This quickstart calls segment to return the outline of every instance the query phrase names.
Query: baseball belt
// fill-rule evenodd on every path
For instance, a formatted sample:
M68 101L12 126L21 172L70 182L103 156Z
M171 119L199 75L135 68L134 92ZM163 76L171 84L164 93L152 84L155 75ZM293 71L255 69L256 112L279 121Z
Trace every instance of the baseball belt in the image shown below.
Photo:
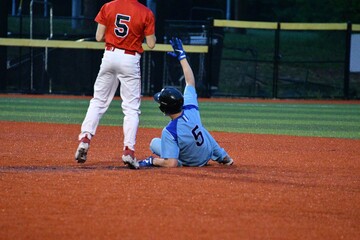
M109 51L113 51L117 49L124 50L124 54L135 55L136 55L137 52L135 51L123 49L112 47L114 46L107 46L106 45L105 50Z

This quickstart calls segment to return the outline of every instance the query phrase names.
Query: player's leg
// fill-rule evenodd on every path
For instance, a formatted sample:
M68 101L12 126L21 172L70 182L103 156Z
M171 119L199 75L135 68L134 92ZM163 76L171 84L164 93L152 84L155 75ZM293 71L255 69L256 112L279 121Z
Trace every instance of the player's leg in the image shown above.
M203 134L206 134L208 141L210 141L210 142L212 146L212 154L211 159L218 162L219 163L227 165L231 165L233 164L233 160L224 149L225 148L220 147L220 146L212 136L206 129L203 129Z
M113 56L112 52L105 51L97 78L94 85L94 94L91 100L85 117L81 127L81 132L79 135L79 140L80 142L77 150L75 154L75 158L78 163L84 163L87 158L87 153L90 145L90 141L93 135L95 135L97 127L101 118L108 108L113 98L119 83L114 74L111 74L113 65L112 64L112 60Z
M120 93L122 100L122 108L124 115L123 127L124 137L124 148L123 159L124 163L129 165L132 168L137 168L139 167L135 157L135 148L136 138L139 122L140 109L141 99L141 86L140 63L140 54L133 55L123 54L122 58L121 68L121 72L118 76L121 82L120 89Z
M226 151L222 148L215 142L213 145L213 151L211 159L221 164L228 165L232 165L233 163L233 159L228 155Z
M112 60L114 56L113 52L109 51L105 51L101 66L96 80L94 86L94 93L93 97L90 102L86 115L81 127L81 132L87 132L91 134L91 135L95 135L98 124L103 115L107 110L111 103L114 96L119 83L117 79L115 74L113 74L114 70L114 65L112 64Z

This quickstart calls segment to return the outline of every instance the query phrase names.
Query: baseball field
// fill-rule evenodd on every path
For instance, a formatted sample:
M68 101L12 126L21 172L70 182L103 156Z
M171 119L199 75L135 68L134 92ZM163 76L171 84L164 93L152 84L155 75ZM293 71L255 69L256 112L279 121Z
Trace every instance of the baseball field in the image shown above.
M74 154L78 144L77 139L90 97L31 95L0 95L0 239L226 239L359 239L360 229L360 101L341 101L200 99L200 109L204 124L235 161L234 166L226 167L214 163L202 168L149 168L131 171L122 164L122 116L119 97L115 99L103 119L91 144L87 163L80 165L74 162ZM151 154L148 146L151 139L160 136L162 127L170 120L161 114L156 105L150 98L144 98L135 154L140 160Z

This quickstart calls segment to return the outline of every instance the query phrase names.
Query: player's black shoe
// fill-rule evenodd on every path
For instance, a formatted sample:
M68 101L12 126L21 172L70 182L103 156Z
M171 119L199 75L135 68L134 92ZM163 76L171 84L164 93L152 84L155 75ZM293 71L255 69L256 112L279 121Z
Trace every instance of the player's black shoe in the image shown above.
M218 162L221 164L228 165L232 165L233 163L233 159L231 158L227 155L228 156L224 157L221 161Z
M89 147L89 143L81 142L80 142L76 152L75 155L75 159L77 162L78 163L84 163L87 159L87 154Z

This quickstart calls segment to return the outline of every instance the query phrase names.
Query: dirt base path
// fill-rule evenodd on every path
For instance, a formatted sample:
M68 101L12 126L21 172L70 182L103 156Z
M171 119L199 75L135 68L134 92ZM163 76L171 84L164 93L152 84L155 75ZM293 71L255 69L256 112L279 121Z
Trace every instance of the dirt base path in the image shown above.
M77 143L77 136L80 126L55 124L7 122L0 122L0 239L211 239L357 239L360 235L360 140L242 134L213 132L214 136L235 160L235 165L230 167L220 166L214 163L204 168L151 169L129 170L121 164L122 131L120 127L98 127L97 136L93 139L87 162L80 166L73 161ZM152 137L160 136L160 129L139 129L136 157L143 158L149 155L148 145Z

